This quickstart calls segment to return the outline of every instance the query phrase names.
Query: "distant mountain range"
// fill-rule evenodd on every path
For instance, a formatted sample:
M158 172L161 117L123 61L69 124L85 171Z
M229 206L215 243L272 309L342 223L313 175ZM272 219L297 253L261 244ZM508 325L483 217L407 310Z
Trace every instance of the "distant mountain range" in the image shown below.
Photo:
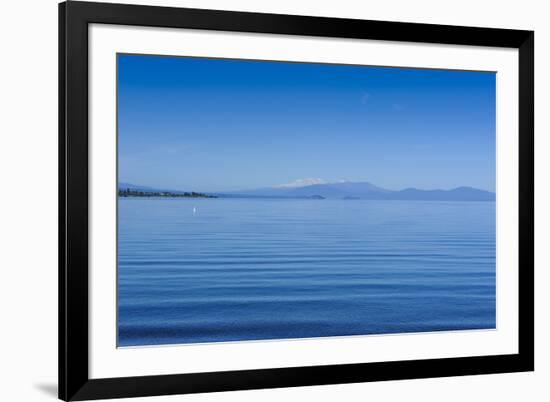
M470 187L459 187L449 190L422 190L415 188L408 188L396 191L384 189L367 182L347 182L312 184L308 184L301 186L286 186L270 187L248 190L225 192L212 192L206 193L221 197L258 198L274 197L281 198L315 198L320 199L324 198L333 199L358 200L394 200L429 201L495 201L495 193ZM169 191L177 194L178 191L166 189L155 189L150 187L138 186L126 183L119 183L119 189L128 189L146 191Z
M458 187L451 190L422 190L415 188L409 188L397 191L389 190L379 187L367 182L340 182L338 183L330 183L306 185L301 187L284 187L282 186L232 192L228 193L220 193L220 195L239 196L268 197L277 197L310 198L314 196L320 196L326 198L337 198L351 200L361 199L366 200L403 200L448 201L495 201L495 193L470 187Z

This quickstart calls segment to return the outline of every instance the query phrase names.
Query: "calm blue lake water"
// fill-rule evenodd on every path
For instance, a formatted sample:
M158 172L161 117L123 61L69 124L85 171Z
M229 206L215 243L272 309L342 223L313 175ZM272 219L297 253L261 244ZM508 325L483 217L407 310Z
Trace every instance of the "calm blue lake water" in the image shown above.
M186 199L120 198L119 203L119 229L118 314L119 346L231 341L490 328L495 328L495 202L441 202L342 200L222 199Z

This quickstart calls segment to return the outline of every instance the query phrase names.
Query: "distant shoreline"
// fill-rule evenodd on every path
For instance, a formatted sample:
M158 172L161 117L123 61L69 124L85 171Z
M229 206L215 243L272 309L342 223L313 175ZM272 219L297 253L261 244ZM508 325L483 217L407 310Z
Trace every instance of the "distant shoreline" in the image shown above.
M315 184L297 187L268 187L248 190L224 192L217 192L213 191L203 192L174 190L132 185L128 183L119 183L119 197L156 197L179 198L253 198L302 199L315 199L319 200L330 199L341 199L350 201L357 200L375 200L432 201L496 201L496 193L469 187L458 187L448 190L437 189L425 190L411 187L400 190L391 190L382 188L367 182L337 182L331 183Z
M302 197L288 197L266 196L236 196L214 195L203 194L199 195L171 194L156 195L152 194L140 195L119 195L120 198L150 198L152 199L159 198L199 199L237 200L253 200L260 201L265 200L298 201L320 201L324 200L331 201L355 202L359 201L392 202L450 202L454 203L473 202L481 202L486 203L497 202L494 200L469 200L437 199L399 199L353 198L324 198Z
M210 195L202 193L194 192L184 192L178 193L166 191L145 191L128 189L118 190L118 196L126 198L127 197L134 197L143 198L147 197L156 198L160 197L173 198L219 198L214 195Z

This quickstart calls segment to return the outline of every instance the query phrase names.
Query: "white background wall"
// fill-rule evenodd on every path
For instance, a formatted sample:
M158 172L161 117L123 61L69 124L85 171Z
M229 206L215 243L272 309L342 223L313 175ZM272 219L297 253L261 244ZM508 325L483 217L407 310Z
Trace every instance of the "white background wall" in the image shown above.
M42 401L55 399L57 367L57 1L51 0L2 1L0 27L0 233L0 401ZM501 400L550 401L550 319L546 309L550 305L549 278L548 233L550 196L545 173L550 170L549 110L550 106L550 27L545 1L526 0L510 2L492 0L465 0L449 2L438 0L333 1L307 0L230 0L173 0L155 1L141 1L148 4L325 16L525 29L536 31L536 308L536 373L529 373L388 382L164 397L153 400L206 402L303 400L378 401L464 401Z

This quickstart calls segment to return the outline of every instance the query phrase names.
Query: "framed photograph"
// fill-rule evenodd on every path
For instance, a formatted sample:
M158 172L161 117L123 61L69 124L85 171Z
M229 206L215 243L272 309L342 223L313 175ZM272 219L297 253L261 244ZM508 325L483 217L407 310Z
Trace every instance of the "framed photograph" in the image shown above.
M526 31L68 1L59 5L59 234L59 397L65 401L526 371L534 370L534 259L533 244L534 32Z

